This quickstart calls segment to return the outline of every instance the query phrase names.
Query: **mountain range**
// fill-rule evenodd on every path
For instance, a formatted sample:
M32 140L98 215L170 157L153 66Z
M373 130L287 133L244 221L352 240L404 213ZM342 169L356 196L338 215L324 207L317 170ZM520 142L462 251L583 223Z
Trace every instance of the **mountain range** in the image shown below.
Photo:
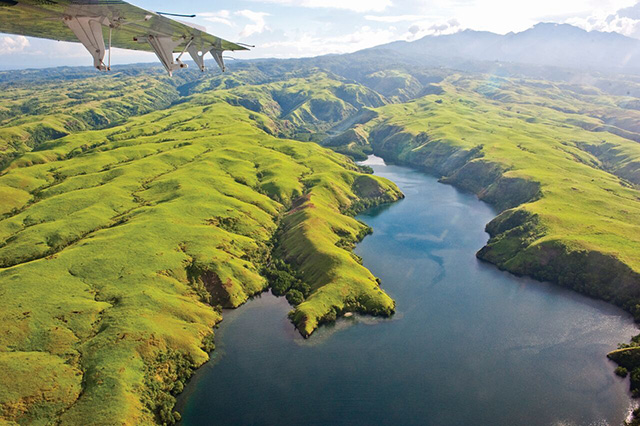
M522 32L502 35L483 31L466 30L448 35L430 35L414 41L398 41L374 47L365 50L374 53L393 52L410 58L421 65L465 68L465 63L471 61L512 63L580 69L584 71L609 71L633 73L640 73L640 41L615 32L587 31L568 24L540 23Z

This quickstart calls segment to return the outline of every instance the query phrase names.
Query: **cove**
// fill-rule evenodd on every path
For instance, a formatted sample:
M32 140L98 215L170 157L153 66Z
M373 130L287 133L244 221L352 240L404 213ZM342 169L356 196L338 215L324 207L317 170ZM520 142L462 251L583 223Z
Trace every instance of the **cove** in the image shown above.
M619 309L550 284L516 277L477 260L474 253L489 240L483 228L496 214L490 206L430 176L405 167L384 164L380 158L372 157L366 162L377 174L393 180L407 196L399 202L369 210L357 217L375 230L355 250L367 268L382 280L382 286L396 302L396 313L390 320L358 316L338 320L335 325L322 327L306 341L297 333L285 315L291 309L286 300L265 293L237 309L224 312L224 319L216 334L216 347L211 360L196 373L177 402L185 425L621 425L633 406L628 391L628 382L613 375L614 366L605 355L638 332L630 316Z

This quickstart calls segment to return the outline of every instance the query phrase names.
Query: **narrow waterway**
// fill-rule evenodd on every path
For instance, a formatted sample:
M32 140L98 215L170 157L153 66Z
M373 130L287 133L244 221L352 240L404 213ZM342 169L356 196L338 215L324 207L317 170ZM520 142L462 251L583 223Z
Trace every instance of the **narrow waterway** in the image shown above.
M216 335L217 348L211 362L201 368L181 396L178 405L186 425L620 425L627 415L632 403L628 393L628 382L613 375L614 365L605 358L606 353L638 332L631 318L619 309L546 283L515 277L476 260L475 253L488 239L483 227L496 215L489 206L470 195L438 182L435 178L405 167L386 165L374 156L366 162L380 175L393 180L407 196L403 201L368 211L358 217L375 230L355 249L369 269L382 280L382 287L397 301L397 315L387 320L359 317L341 319L333 326L320 328L308 341L299 337L285 315L290 309L285 299L266 294L233 311L227 311Z

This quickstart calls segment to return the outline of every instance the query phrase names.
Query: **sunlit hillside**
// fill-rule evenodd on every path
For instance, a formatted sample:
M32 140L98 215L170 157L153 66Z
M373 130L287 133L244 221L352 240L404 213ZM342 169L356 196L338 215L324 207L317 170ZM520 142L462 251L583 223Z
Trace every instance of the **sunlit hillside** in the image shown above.
M181 416L174 411L175 399L194 369L204 363L213 347L212 328L222 319L221 308L236 307L269 288L292 303L290 319L304 337L350 311L390 317L396 304L351 249L371 230L352 216L371 206L398 200L403 196L393 183L375 176L353 162L374 153L388 161L412 166L477 195L495 208L496 218L486 226L491 238L477 256L510 272L549 281L615 304L640 317L640 109L634 94L640 86L630 78L597 74L558 78L541 79L512 72L502 76L426 67L361 51L354 55L307 60L239 62L229 74L187 72L172 80L147 67L128 67L108 77L78 73L62 80L56 70L24 72L10 79L0 73L0 293L5 306L1 313L0 364L9 380L0 389L1 418L20 423L103 423L177 422ZM639 349L634 345L612 355L632 371L632 387L640 387Z

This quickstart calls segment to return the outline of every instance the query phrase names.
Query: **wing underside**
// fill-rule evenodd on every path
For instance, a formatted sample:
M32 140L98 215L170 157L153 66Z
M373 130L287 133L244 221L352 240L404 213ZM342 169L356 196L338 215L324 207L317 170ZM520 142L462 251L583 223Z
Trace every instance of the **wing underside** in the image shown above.
M81 42L93 56L96 68L106 70L110 66L104 63L104 53L112 47L154 52L170 74L173 70L185 67L179 59L187 51L200 68L204 70L204 54L210 52L224 71L222 51L247 50L244 46L227 41L199 29L119 0L0 0L0 32L64 41ZM176 52L181 54L178 58L173 59Z

